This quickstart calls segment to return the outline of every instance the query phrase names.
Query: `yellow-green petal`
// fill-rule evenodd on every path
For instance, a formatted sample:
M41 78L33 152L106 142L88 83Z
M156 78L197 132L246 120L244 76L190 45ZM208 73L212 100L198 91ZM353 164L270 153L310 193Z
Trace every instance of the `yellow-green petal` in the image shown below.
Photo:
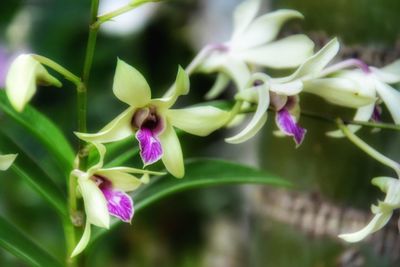
M243 1L241 4L236 7L233 16L233 30L232 39L234 40L241 36L256 16L260 6L260 0L246 0L248 1Z
M172 106L176 101L179 96L188 94L189 93L190 83L189 77L185 70L180 66L179 65L177 74L176 79L172 87L168 91L163 98L155 99L151 103L157 106L158 106L162 109L166 109Z
M225 125L230 117L230 113L214 107L208 106L201 106L203 107L198 107L179 109L171 109L167 111L167 117L172 125L182 130L191 134L201 136L205 136L222 127Z
M108 180L112 183L112 187L126 192L132 191L136 189L142 184L141 180L134 176L125 172L109 169L102 169L98 171L97 170L96 174L106 178Z
M178 178L182 178L184 175L184 168L183 157L181 148L179 140L174 129L171 124L167 123L164 131L159 137L163 148L163 152L162 160L166 168L169 173Z
M12 164L16 158L17 156L17 154L7 154L5 155L0 155L0 170L3 171L7 170Z
M91 225L87 219L84 231L82 236L79 242L74 249L70 257L74 257L81 253L87 246L90 240L91 230Z
M10 102L17 111L21 112L36 92L37 84L44 85L53 85L60 88L63 85L57 79L50 75L42 65L29 54L24 54L17 57L12 63L7 74L6 81L6 92Z
M101 191L95 183L95 182L90 179L78 179L78 183L81 194L83 198L86 215L89 222L99 227L106 228L108 229L110 224L110 220L107 205L106 199Z
M75 132L75 134L81 139L87 142L104 143L112 142L116 141L121 140L133 134L131 122L136 108L130 107L120 114L97 133L92 134Z
M134 107L142 107L146 105L150 102L151 96L151 91L149 86L146 80L140 72L122 60L118 59L114 79L113 87L113 91L116 97L120 100Z

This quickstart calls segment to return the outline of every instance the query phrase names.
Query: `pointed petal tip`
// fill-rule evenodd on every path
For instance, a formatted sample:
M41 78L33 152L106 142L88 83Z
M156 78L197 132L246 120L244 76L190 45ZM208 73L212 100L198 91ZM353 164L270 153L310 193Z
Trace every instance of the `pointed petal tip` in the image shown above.
M157 137L157 136L154 135L150 129L143 128L138 130L135 136L139 143L140 151L140 155L144 164L145 167L156 162L162 158L163 154L163 149L160 142Z
M285 134L289 136L292 136L296 144L296 149L300 146L304 139L307 130L299 126L299 125L295 120L294 116L292 116L286 108L282 109L276 113L276 123L279 129Z

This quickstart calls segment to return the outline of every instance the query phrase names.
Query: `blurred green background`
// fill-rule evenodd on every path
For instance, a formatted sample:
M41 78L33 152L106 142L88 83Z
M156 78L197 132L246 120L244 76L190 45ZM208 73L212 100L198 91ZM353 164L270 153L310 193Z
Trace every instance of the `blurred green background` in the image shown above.
M262 209L276 204L268 198L271 189L252 186L215 188L184 193L168 198L135 217L132 225L121 226L92 247L85 258L85 266L162 266L169 267L226 266L317 267L340 266L399 266L391 260L393 247L378 250L368 242L354 246L344 246L333 237L310 235L297 222L291 223L263 214ZM117 56L140 70L148 80L156 96L160 96L174 79L178 65L186 66L203 44L228 37L231 26L231 12L239 0L171 0L156 5L142 16L140 7L133 15L146 22L131 31L125 29L124 34L101 33L98 39L90 83L89 100L89 130L96 131L126 107L112 95L111 85ZM223 137L234 132L217 133L204 139L188 136L182 137L185 156L216 156L252 164L294 182L296 194L306 199L315 194L319 195L318 201L332 203L340 209L349 206L368 213L369 205L382 196L369 182L374 176L393 175L390 171L369 158L344 139L330 139L325 136L326 131L334 129L334 125L302 117L301 123L308 131L305 142L296 150L291 139L273 137L274 121L270 115L270 120L255 140L236 146L223 144ZM305 14L305 21L289 23L284 29L283 33L306 32L320 46L334 36L338 36L343 43L342 57L360 57L370 64L380 66L399 56L400 52L398 17L400 13L400 2L395 0L277 0L264 2L264 9L293 8ZM90 0L2 0L0 4L0 44L10 57L22 52L34 52L53 59L76 73L81 73L87 35ZM14 222L56 255L62 255L64 250L62 231L56 216L27 185L10 173L0 173L0 213ZM76 129L75 94L73 86L65 81L63 89L41 88L32 103L60 126L75 145L72 131ZM398 132L384 131L373 134L367 128L359 132L366 141L398 162L400 156ZM336 114L351 118L353 110L336 109L315 97L303 95L301 105L304 110L327 114ZM200 101L212 84L214 77L195 75L192 80L191 96L180 101L180 106ZM0 249L0 266L26 266L17 259ZM341 256L351 250L356 251L354 262L347 265L340 265ZM44 157L40 149L32 142L32 150L40 157ZM390 121L385 109L383 120ZM4 135L0 143L7 141ZM290 196L291 192L279 192Z

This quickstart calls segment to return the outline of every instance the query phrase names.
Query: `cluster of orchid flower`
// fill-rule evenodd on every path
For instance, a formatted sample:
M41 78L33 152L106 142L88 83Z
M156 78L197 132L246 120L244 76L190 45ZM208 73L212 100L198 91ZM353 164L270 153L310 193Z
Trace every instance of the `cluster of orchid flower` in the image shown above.
M298 123L300 115L300 94L304 92L317 95L332 104L356 109L354 120L364 122L379 119L379 104L383 101L396 124L400 124L400 93L389 85L400 82L400 60L380 69L371 67L354 58L331 64L339 49L339 43L335 38L314 54L314 44L307 36L300 34L276 40L282 25L288 20L303 18L299 12L292 10L280 10L257 17L261 0L246 0L234 11L234 28L232 36L228 42L205 46L186 69L179 68L175 82L163 97L152 99L150 86L140 72L123 61L118 59L113 84L113 92L117 98L128 105L127 109L96 133L75 133L78 137L97 149L100 161L86 170L80 170L77 165L71 173L71 179L77 179L78 185L77 192L82 196L86 215L86 226L82 237L72 254L73 257L83 251L90 239L91 225L108 228L110 224L110 214L125 222L130 222L134 212L133 201L127 193L148 182L150 175L160 175L161 173L147 170L143 168L161 160L169 173L178 178L184 177L184 166L182 152L175 128L194 135L205 136L232 123L242 116L243 111L253 107L255 111L248 124L236 135L225 140L229 143L242 143L255 136L266 122L269 108L276 113L275 120L281 134L293 137L297 147L303 142L306 132ZM25 54L16 58L8 71L6 83L6 92L11 104L21 112L36 92L37 84L61 87L61 83L48 73L44 65L52 67L39 56ZM217 73L217 80L206 96L207 100L215 98L227 88L230 81L236 86L235 105L229 111L210 106L198 106L180 109L172 108L178 97L189 93L189 75L196 73ZM375 218L362 230L352 234L340 235L344 239L351 242L358 241L383 227L391 216L394 209L400 208L400 182L397 178L374 178L373 183L388 194L385 200L372 208ZM103 168L103 160L107 150L103 144L121 140L134 134L139 144L144 167L139 169L125 167ZM378 160L394 168L400 178L400 169L398 165L372 149L353 134L360 126L352 125L348 126L340 125L340 130L327 133L333 137L346 136ZM292 75L283 77L274 77L264 72L265 68L276 69L293 69ZM0 169L5 170L11 165L16 155L2 155L0 159ZM132 174L142 175L140 179Z

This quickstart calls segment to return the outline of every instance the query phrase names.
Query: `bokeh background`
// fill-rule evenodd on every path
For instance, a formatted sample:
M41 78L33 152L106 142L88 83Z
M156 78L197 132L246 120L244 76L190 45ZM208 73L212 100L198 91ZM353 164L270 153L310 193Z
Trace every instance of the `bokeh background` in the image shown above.
M210 156L234 160L258 167L294 183L294 188L289 191L259 186L231 186L191 191L170 197L136 215L132 225L123 225L112 231L87 252L83 265L90 266L236 267L248 266L261 267L399 266L400 242L396 223L399 216L382 232L359 244L346 246L335 237L343 227L360 227L369 219L369 205L383 196L370 183L371 178L384 175L393 176L392 172L369 158L345 139L329 139L324 133L336 127L331 124L302 116L301 123L308 131L305 141L297 150L290 138L277 138L271 133L276 129L272 118L254 140L235 146L223 143L223 137L232 134L232 130L217 133L203 139L183 135L184 153L187 157ZM89 130L96 131L125 108L112 94L111 86L117 56L140 70L152 86L155 95L161 96L173 81L178 65L186 66L204 44L227 40L231 32L232 10L241 0L171 0L142 7L118 20L106 23L98 38L89 90ZM297 9L305 15L305 20L291 22L282 29L282 35L305 31L315 42L318 49L335 35L339 37L343 45L339 58L358 57L372 65L380 67L400 57L399 26L400 2L396 0L375 1L371 0L264 0L263 11L285 8ZM77 73L81 72L86 44L90 4L90 0L2 0L0 4L0 78L2 78L10 60L19 53L32 52L51 58ZM62 256L64 249L61 227L55 214L41 200L32 189L11 173L0 173L0 213L30 234L52 253ZM32 103L61 127L73 144L77 142L72 133L76 129L75 94L73 86L65 82L63 89L41 88ZM372 133L371 129L363 129L359 135L373 146L395 160L399 160L399 134L390 130ZM301 95L301 109L322 114L351 118L353 111L334 108L316 97ZM214 76L194 75L192 79L191 94L178 104L186 105L200 101L212 84ZM27 266L6 251L0 249L0 266ZM102 11L123 5L125 0L101 0ZM32 149L40 158L43 153L32 141ZM391 121L385 109L382 120ZM1 142L7 142L7 135L1 135ZM232 90L220 97L225 98L231 96Z

